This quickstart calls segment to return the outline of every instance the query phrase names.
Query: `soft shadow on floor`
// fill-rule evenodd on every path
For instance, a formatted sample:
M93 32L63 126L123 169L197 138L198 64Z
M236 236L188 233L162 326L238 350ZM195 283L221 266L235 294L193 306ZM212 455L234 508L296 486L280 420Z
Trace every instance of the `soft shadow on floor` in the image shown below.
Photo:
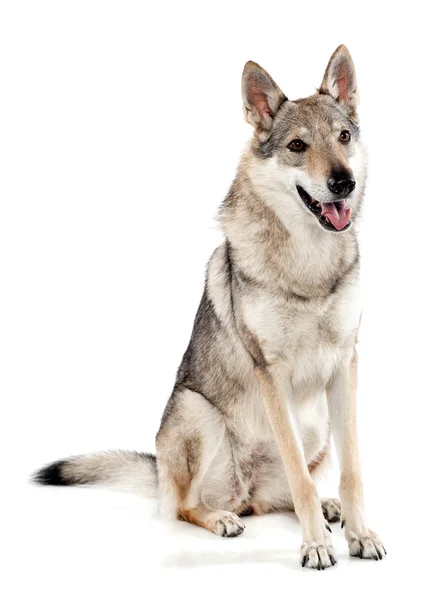
M248 564L253 563L272 563L279 564L289 569L297 570L300 565L300 558L298 550L296 552L266 549L264 550L251 550L240 552L186 552L180 552L165 557L160 560L163 567L172 568L184 567L188 568L193 567L198 567Z

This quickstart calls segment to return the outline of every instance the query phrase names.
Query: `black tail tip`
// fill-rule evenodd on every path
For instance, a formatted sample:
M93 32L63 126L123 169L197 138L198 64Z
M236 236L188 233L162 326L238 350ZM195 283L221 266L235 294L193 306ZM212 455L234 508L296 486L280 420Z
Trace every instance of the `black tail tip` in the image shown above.
M63 459L52 463L44 467L39 470L32 476L32 480L36 483L41 485L62 486L66 486L71 484L64 477L63 472L63 468L66 463Z

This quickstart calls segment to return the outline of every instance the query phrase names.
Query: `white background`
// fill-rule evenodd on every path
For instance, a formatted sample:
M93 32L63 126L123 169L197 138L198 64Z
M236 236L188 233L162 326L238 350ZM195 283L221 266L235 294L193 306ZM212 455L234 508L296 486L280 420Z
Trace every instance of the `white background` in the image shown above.
M1 472L2 598L186 598L298 597L311 590L313 597L388 598L438 587L444 566L445 510L441 489L445 472L445 343L446 203L445 34L440 2L411 3L309 2L170 3L94 1L1 2L0 26L1 212L0 216ZM165 524L156 519L153 502L106 491L36 488L27 483L28 474L47 461L82 452L113 448L154 450L154 437L188 339L201 293L206 261L221 237L214 217L233 177L240 153L251 133L241 114L240 77L245 60L254 59L267 69L291 99L308 95L319 85L329 57L339 43L347 44L356 65L361 98L360 117L370 156L370 173L362 230L364 310L359 349L361 360L359 400L361 449L369 519L384 541L389 556L381 563L349 559L338 524L334 528L334 543L339 559L337 567L321 574L299 566L300 528L292 514L246 519L247 529L240 539L223 539L185 523ZM322 490L336 495L337 472L335 464Z

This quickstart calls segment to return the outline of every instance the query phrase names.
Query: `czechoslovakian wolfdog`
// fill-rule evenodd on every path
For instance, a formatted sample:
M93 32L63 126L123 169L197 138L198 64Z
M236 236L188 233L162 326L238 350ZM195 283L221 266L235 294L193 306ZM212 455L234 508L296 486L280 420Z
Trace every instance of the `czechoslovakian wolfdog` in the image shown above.
M245 119L254 127L254 135L241 160L234 182L219 211L225 240L209 260L204 293L194 323L191 339L178 371L174 390L167 404L156 440L157 456L130 452L109 452L70 458L48 465L35 474L35 482L52 485L98 484L136 487L158 496L161 515L196 524L222 536L239 536L245 529L241 516L294 509L302 526L301 565L320 570L336 564L328 522L342 519L351 556L381 560L385 551L377 535L367 527L364 511L356 423L357 354L355 349L360 318L359 293L359 254L356 227L365 184L366 162L358 125L357 108L359 100L354 66L347 48L341 45L332 55L319 90L308 98L290 101L265 70L253 62L246 63L241 80ZM314 478L327 466L331 432L337 449L341 474L338 500L319 499Z

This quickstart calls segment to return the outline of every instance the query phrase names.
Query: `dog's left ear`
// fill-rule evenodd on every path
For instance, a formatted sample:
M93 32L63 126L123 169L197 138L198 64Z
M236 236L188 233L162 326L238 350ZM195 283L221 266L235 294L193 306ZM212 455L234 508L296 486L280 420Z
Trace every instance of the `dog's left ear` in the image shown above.
M242 77L242 95L245 120L253 126L261 139L267 138L272 126L274 118L280 106L287 98L278 86L267 72L255 62L249 61L245 65Z
M329 94L350 111L355 114L357 108L359 103L359 96L357 86L357 82L354 64L348 50L344 45L340 45L335 51L331 57L325 72L319 92L325 94Z

